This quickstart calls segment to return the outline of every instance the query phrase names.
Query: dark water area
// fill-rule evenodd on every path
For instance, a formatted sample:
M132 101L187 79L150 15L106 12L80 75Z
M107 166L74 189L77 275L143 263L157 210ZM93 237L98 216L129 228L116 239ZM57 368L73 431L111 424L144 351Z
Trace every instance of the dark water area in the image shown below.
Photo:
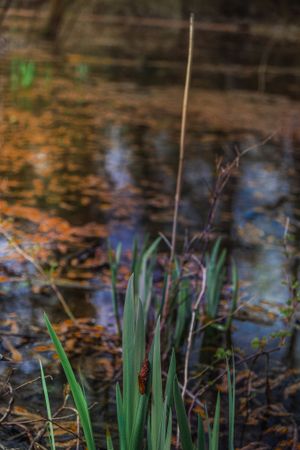
M0 137L0 212L9 233L16 234L26 250L35 254L43 261L57 261L64 264L61 276L64 296L77 317L93 317L98 324L114 328L108 281L88 266L71 264L73 258L90 248L100 269L107 264L106 241L108 235L114 247L120 240L126 252L131 248L134 237L149 234L153 239L160 232L170 237L177 168L181 107L187 48L187 24L150 20L138 22L84 15L72 27L64 29L59 41L52 44L40 38L39 21L30 14L13 10L5 21L4 34L8 46L0 55ZM216 177L215 162L218 157L232 158L237 150L252 148L242 159L238 170L230 181L220 202L213 238L220 234L230 254L238 263L241 302L248 302L245 315L234 323L233 344L250 352L252 338L267 336L284 327L279 309L288 299L288 288L283 282L290 270L298 274L300 203L300 127L300 27L252 25L248 27L220 24L198 23L195 34L195 50L189 111L182 198L179 221L179 248L186 233L191 237L202 231L207 219L210 189ZM25 329L31 326L43 327L43 311L47 312L54 322L65 317L52 293L33 292L23 275L24 263L3 237L0 242L1 258L1 317L21 322ZM298 335L295 330L289 349L282 350L271 358L277 369L286 364L293 369L299 369ZM31 341L25 347L25 356L16 372L23 379L36 371L38 366ZM284 253L283 238L287 217L290 221L289 231L294 237L291 247L294 264L288 264ZM25 263L28 278L34 273L30 264ZM99 396L98 387L93 387L91 397ZM103 420L109 420L108 411L102 408ZM105 390L103 404L110 394Z

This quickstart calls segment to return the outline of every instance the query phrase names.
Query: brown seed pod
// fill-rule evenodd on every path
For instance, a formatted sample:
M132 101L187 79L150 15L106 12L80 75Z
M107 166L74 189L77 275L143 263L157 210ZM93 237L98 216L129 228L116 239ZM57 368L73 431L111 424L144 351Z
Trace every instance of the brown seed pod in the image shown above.
M138 376L139 390L139 391L141 395L144 395L146 391L147 385L148 380L150 371L150 363L146 356L145 358Z

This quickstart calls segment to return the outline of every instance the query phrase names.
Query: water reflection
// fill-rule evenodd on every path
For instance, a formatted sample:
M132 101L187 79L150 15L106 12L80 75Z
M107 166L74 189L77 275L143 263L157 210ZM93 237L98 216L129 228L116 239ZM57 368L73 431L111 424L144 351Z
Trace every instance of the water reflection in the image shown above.
M186 28L149 22L147 26L125 23L112 26L96 17L78 21L72 33L56 47L39 39L37 32L27 40L21 27L32 27L30 19L14 18L10 50L0 57L1 113L0 132L3 137L0 158L0 213L6 219L12 216L11 228L29 253L40 255L47 268L58 261L61 265L60 282L65 299L76 316L94 318L96 322L113 330L114 324L107 273L105 286L99 276L107 269L106 240L108 235L114 247L120 240L125 251L131 248L134 237L156 236L159 231L170 236L178 159L181 106L186 55ZM241 294L246 313L235 320L231 335L211 329L194 344L193 363L210 363L218 346L234 346L250 354L252 337L262 338L284 327L277 307L284 305L290 294L287 286L282 283L288 274L295 279L299 278L300 233L299 175L300 165L299 45L294 30L256 29L233 30L231 25L200 25L194 38L196 43L189 111L182 199L179 217L178 238L181 243L188 229L189 237L200 232L207 219L211 189L216 178L216 160L221 157L230 160L237 150L258 144L268 136L273 136L267 143L249 152L230 181L220 202L212 236L221 234L229 253L237 262L241 285ZM31 265L12 258L10 246L0 239L1 312L3 317L21 323L24 333L33 327L42 334L39 340L45 342L43 315L45 310L55 323L65 317L55 295L33 279L34 271ZM94 411L97 423L108 419L115 405L106 406L111 396L93 356L84 360L73 358L72 363L87 373L86 388L92 400L101 401ZM289 365L299 369L299 330L296 322L286 351L272 356L273 367ZM35 343L29 340L22 348L23 359L15 373L16 384L27 381L29 374L37 370ZM287 215L295 240L290 244L291 260L287 261L283 248L283 235ZM34 386L20 394L24 404L34 401L35 406L44 402ZM57 390L50 394L54 405L60 404L61 392ZM45 367L51 371L51 363L45 355ZM89 342L84 342L84 353L89 353ZM264 370L265 361L259 360L260 369ZM90 256L94 264L84 266ZM7 281L13 277L17 278L15 283ZM21 342L12 338L17 347Z
M108 151L105 156L105 168L109 177L111 178L114 184L115 189L118 190L124 189L126 186L132 184L131 173L130 175L129 167L131 159L130 150L127 148L125 146L121 139L121 132L120 128L116 127L112 127L110 131L110 147Z
M121 239L126 250L130 247L134 236L149 232L153 237L160 231L169 234L171 224L177 166L182 86L186 55L186 29L159 25L134 26L128 23L114 28L104 23L99 32L95 29L96 17L84 24L86 31L79 42L70 35L59 50L42 41L28 42L23 38L23 48L14 44L14 36L8 53L3 56L0 72L4 88L2 102L4 107L1 128L5 140L0 159L0 174L7 182L2 194L1 205L4 214L15 216L27 233L43 234L40 224L54 217L60 219L59 225L64 232L74 226L98 225L97 233L86 235L84 245L89 246L91 241L101 247L108 234L114 243ZM201 26L196 31L196 44L187 139L187 147L179 228L179 240L188 228L191 235L200 231L205 222L209 205L209 193L215 178L216 157L232 155L235 148L245 148L279 130L268 143L248 153L243 159L238 173L234 175L221 202L214 231L223 234L224 241L238 262L242 282L247 286L248 297L258 302L263 299L275 304L285 302L288 290L280 283L284 277L285 261L282 251L282 240L286 215L290 216L294 233L299 229L299 137L297 133L300 111L298 102L287 97L293 92L293 99L299 98L299 90L287 83L287 75L296 80L298 71L298 44L292 31L287 38L290 45L278 45L276 56L269 52L264 82L264 92L257 93L259 68L270 39L270 30L228 30ZM99 321L110 320L106 308L99 314L100 305L107 305L109 301L106 293L96 291L77 310L80 315L83 309ZM51 228L52 244L60 256L57 246L62 234ZM24 296L29 311L33 301L27 292ZM53 303L49 307L58 317L59 313ZM68 251L77 245L73 240ZM79 294L68 292L70 298ZM75 27L84 25L79 20ZM288 54L290 65L285 63Z

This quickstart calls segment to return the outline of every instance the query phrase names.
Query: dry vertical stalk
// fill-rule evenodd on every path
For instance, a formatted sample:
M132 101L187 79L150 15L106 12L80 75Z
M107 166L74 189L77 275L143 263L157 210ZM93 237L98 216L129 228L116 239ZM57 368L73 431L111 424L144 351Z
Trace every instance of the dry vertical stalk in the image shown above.
M182 389L182 398L184 399L186 393L188 382L188 374L189 362L192 345L193 333L198 311L199 311L200 305L203 300L205 292L206 284L206 269L202 265L202 282L201 289L193 307L192 311L192 315L189 329L187 345L185 360L184 369L184 381Z
M183 168L185 149L186 124L188 100L190 85L193 52L194 34L194 16L192 13L190 17L189 34L189 45L187 65L182 110L181 129L180 142L179 161L176 185L176 189L174 210L173 221L170 256L169 263L169 269L166 292L162 323L165 322L169 309L169 304L171 276L171 268L174 260L176 247L176 240L179 208L181 192Z
M206 284L206 269L204 266L200 265L202 272L202 283L200 291L198 296L192 309L192 315L190 323L185 359L184 368L184 380L182 388L182 392L181 393L183 401L187 392L188 378L188 373L190 356L192 345L193 333L198 311L199 311L200 305L203 300L205 292ZM177 427L176 449L179 448L179 427Z
M189 46L187 67L182 110L181 130L180 143L180 152L176 186L175 203L174 209L173 224L172 232L171 249L170 260L173 261L175 255L176 245L176 239L179 207L182 181L183 165L185 150L186 119L187 115L188 98L190 85L191 70L193 51L194 18L192 13L190 19L189 42Z

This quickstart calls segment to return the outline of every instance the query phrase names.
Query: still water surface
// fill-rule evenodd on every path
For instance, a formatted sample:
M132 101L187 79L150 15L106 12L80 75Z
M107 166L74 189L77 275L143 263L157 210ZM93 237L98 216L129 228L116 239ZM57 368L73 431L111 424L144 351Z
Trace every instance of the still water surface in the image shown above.
M4 217L13 217L28 250L38 243L47 252L66 258L73 251L91 246L97 247L99 261L105 262L104 240L109 236L113 244L121 241L125 249L130 249L134 236L141 237L148 233L154 238L160 231L170 236L177 165L181 106L187 43L187 28L171 22L115 23L96 16L81 18L71 30L64 32L60 42L52 45L39 38L37 21L18 12L10 16L6 33L10 45L0 57L1 154L0 158L1 208ZM262 336L277 327L267 314L286 302L288 294L284 281L288 269L283 249L283 237L286 218L290 217L290 230L295 236L293 247L297 262L299 254L300 89L299 30L286 27L246 28L201 24L196 30L194 64L191 87L182 199L179 224L180 243L186 231L191 236L201 232L207 216L210 188L215 179L215 162L218 157L232 158L235 151L257 146L243 157L239 169L230 182L221 201L214 233L224 236L224 243L237 261L243 299L261 305L266 313L262 326L261 312L249 322L237 322L234 340L247 349L254 335ZM35 296L23 285L17 289L4 283L1 306L3 315L15 313L29 324L42 324L42 312L46 309L54 320L63 316L54 298ZM106 325L112 322L109 291L102 288L85 291L66 289L64 293L77 316L94 316L99 323ZM1 240L3 274L21 275L21 262L9 260L10 248ZM65 276L73 280L83 276L66 271Z

